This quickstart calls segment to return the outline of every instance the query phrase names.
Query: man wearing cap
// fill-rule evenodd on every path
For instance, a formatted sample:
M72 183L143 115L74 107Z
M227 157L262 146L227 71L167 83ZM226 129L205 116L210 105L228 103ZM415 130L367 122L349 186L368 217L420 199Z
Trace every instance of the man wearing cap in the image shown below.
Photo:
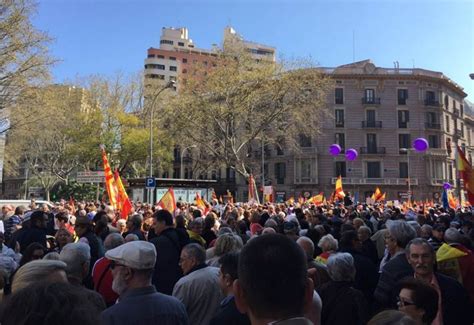
M112 288L116 293L120 295L119 302L106 310L101 314L103 325L134 324L188 324L188 319L185 308L182 303L175 298L157 292L151 281L152 276L157 254L154 245L148 242L142 241L132 241L110 250L106 252L105 256L111 261L111 267L113 278Z

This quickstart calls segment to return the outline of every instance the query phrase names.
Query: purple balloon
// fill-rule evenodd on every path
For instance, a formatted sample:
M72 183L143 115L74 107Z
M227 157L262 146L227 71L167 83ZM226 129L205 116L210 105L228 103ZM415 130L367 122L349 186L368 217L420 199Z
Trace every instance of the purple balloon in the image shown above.
M347 150L346 151L345 155L347 160L351 161L355 160L358 156L358 153L356 149L351 148Z
M448 190L452 188L452 186L449 182L445 182L443 185L443 188L446 190Z
M342 150L340 146L337 144L333 144L329 147L329 151L331 155L335 156L339 155L339 154Z
M413 147L416 151L421 152L425 151L429 148L429 144L427 140L424 138L418 138L413 141Z

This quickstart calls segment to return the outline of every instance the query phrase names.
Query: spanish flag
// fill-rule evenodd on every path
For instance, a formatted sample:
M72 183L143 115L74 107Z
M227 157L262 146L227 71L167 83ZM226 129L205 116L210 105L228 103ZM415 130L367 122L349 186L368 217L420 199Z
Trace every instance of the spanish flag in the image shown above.
M173 188L171 187L164 195L159 202L158 205L159 206L163 209L167 210L172 213L173 213L176 208L176 202Z
M128 195L124 187L120 176L117 170L115 170L115 183L116 181L118 196L117 194L118 208L120 211L120 215L121 219L127 219L127 218L129 214L132 209L132 204L129 199Z
M324 200L324 195L322 192L310 198L309 201L310 202L316 205L320 205L323 204Z
M105 178L106 188L108 195L110 204L114 209L118 209L117 202L117 191L112 171L108 161L107 155L105 151L105 146L101 145L102 156L104 172L105 172Z
M342 185L342 178L343 177L339 176L336 181L335 186L335 198L342 199L346 196L343 190Z
M471 205L474 204L474 172L471 165L467 159L466 159L465 155L458 145L457 147L457 169L460 174L460 177L463 179L464 187L467 193L467 199Z

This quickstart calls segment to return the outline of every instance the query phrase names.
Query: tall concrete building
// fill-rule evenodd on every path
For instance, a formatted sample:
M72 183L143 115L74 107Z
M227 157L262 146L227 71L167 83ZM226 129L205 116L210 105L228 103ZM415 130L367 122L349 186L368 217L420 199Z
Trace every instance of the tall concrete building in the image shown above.
M470 161L474 150L473 138L474 122L473 112L464 100L466 94L462 88L442 73L421 69L401 69L396 63L394 68L377 68L369 59L333 68L321 68L323 72L334 79L334 89L328 95L327 104L332 116L323 122L320 136L302 141L300 154L276 150L268 150L265 159L266 182L273 185L279 199L287 199L292 196L307 196L322 192L329 196L334 189L335 180L339 174L343 177L344 190L356 195L360 200L370 195L377 185L391 199L406 199L410 188L413 199L438 199L442 192L442 184L447 181L456 186L455 153L457 144L464 150ZM417 138L426 138L430 148L423 153L412 149L412 141ZM356 149L359 154L356 160L347 162L343 152L350 148ZM338 143L344 151L338 156L334 157L328 153L329 145ZM238 196L242 199L246 197L246 185L240 184Z

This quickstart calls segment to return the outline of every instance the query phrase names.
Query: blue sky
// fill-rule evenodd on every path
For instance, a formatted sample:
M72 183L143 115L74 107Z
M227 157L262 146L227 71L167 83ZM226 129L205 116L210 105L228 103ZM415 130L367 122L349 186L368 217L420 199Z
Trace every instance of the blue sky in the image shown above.
M461 86L470 95L468 99L474 102L474 80L469 79L469 73L474 73L474 0L367 0L363 1L337 0L328 1L272 0L171 0L167 1L119 0L41 0L33 24L56 39L51 47L52 54L62 60L52 71L57 82L97 73L111 75L117 72L136 72L142 69L148 47L158 47L162 27L187 27L191 38L199 48L210 48L212 44L221 42L224 27L230 24L246 39L274 46L284 58L301 57L310 57L322 66L336 66L353 62L353 34L355 41L355 60L371 59L378 67L393 67L393 61L398 61L401 68L418 67L442 72Z

